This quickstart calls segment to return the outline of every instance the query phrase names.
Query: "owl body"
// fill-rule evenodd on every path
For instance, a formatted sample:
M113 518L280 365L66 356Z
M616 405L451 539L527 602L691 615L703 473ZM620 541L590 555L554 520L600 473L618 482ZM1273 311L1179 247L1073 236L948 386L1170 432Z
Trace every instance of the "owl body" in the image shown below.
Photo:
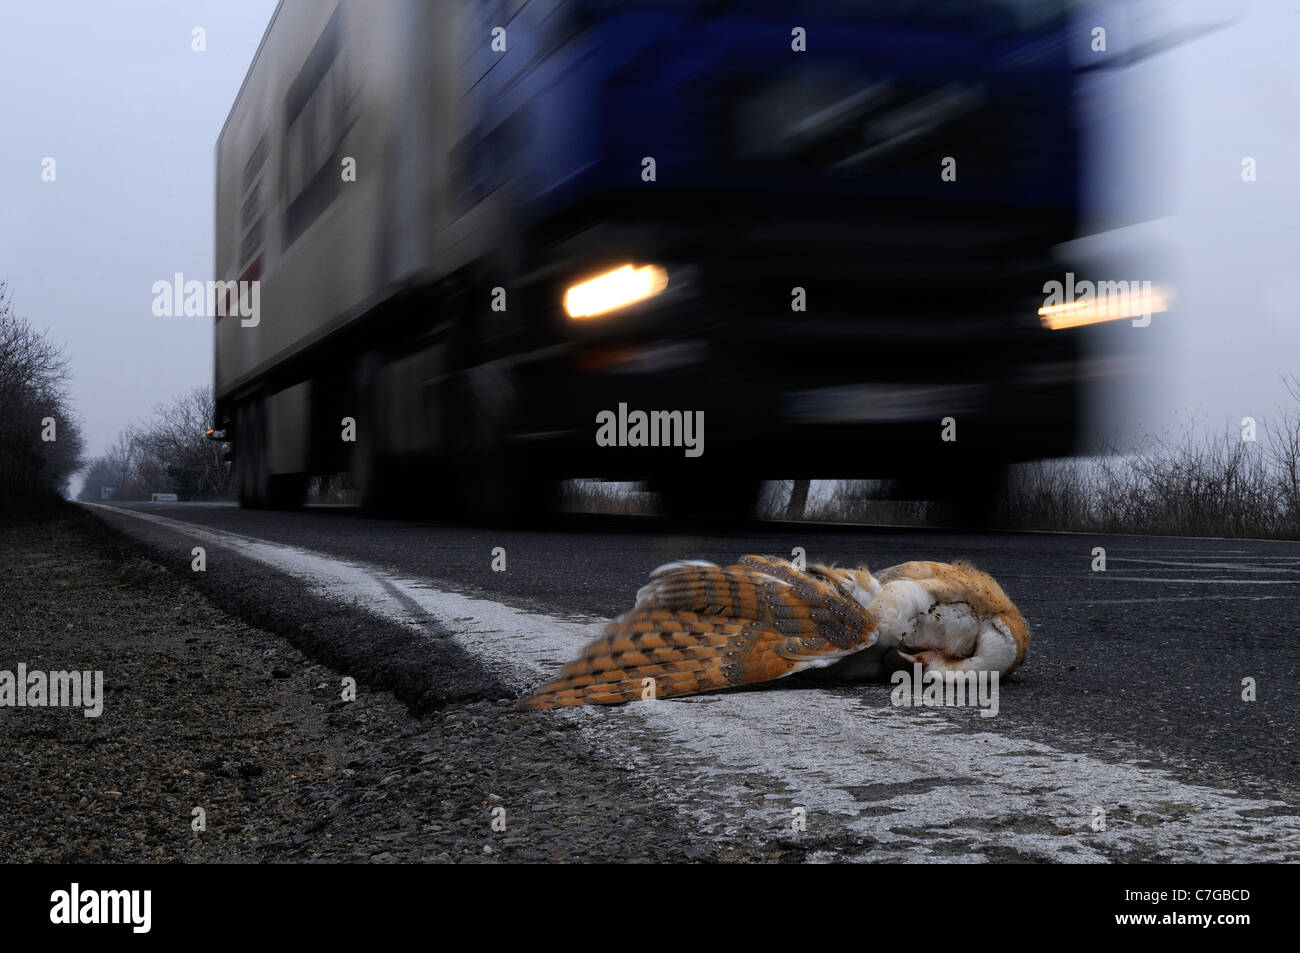
M943 671L997 671L1004 677L1023 662L1031 636L1022 615L993 578L967 563L908 562L885 570L878 577L882 587L882 597L872 613L880 622L882 640L890 643L905 662L921 661L925 666Z
M908 562L874 575L867 570L811 565L802 570L786 560L750 555L727 567L699 561L671 563L654 570L631 610L617 619L554 679L519 704L521 708L533 709L681 696L774 680L803 671L844 680L879 680L898 667L917 664L939 671L996 671L1006 676L1023 661L1031 634L1021 615L993 578L966 563Z

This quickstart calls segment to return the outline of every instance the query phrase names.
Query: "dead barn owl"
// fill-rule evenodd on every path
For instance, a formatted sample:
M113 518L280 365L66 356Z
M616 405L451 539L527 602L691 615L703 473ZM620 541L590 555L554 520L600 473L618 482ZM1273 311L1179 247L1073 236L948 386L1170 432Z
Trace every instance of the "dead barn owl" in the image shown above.
M874 575L865 568L849 570L811 564L805 571L782 559L750 555L725 568L706 562L677 562L658 567L638 594L635 607L612 622L572 663L518 705L523 709L618 703L650 697L668 698L769 681L810 669L844 679L884 679L893 668L917 663L936 671L996 671L1004 677L1023 662L1031 635L1025 620L995 580L967 563L907 562Z

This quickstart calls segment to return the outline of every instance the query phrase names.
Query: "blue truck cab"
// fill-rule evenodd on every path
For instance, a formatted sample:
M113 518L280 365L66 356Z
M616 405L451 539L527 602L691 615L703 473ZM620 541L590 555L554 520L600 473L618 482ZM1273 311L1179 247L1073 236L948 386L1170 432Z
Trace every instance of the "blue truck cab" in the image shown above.
M1071 337L1047 331L1037 317L1044 281L1058 271L1052 248L1074 236L1079 204L1078 147L1065 4L1059 0L930 2L607 0L515 3L481 4L463 77L476 121L457 149L457 199L466 210L491 196L508 196L491 284L510 289L510 318L483 308L479 357L507 368L521 408L514 427L529 443L531 472L651 480L681 499L735 499L747 481L792 477L872 477L980 487L1007 462L1069 453L1074 441L1076 389ZM703 413L707 451L691 458L675 447L598 443L598 419L617 408ZM626 267L654 270L655 292L591 317L566 313L566 293L586 280Z

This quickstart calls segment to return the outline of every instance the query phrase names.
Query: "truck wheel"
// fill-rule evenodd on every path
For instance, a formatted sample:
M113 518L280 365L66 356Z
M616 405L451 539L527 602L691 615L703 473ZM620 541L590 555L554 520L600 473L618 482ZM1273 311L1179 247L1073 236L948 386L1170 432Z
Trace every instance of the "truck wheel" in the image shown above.
M674 475L654 482L669 517L691 521L731 523L742 522L752 518L762 489L762 479L746 476L731 477L708 475L693 477Z
M267 467L264 407L260 399L253 399L240 406L236 413L236 445L235 464L238 486L238 498L241 507L252 509L293 509L301 506L305 499L309 478L309 474L270 474Z
M263 508L267 503L269 491L269 476L267 472L264 448L264 425L260 400L253 399L240 404L236 412L235 445L235 464L239 503L242 508L256 509Z
M357 439L351 471L352 480L357 489L361 508L369 515L394 515L400 508L401 496L394 484L392 463L380 452L378 435L373 432L378 420L373 413L358 429Z
M952 522L960 529L981 530L994 528L1002 496L1007 483L1008 468L1004 463L982 462L963 471L959 485L952 488L947 497Z
M386 440L384 432L387 408L380 401L378 380L385 358L377 351L362 357L358 370L357 407L357 430L350 468L350 474L363 511L370 516L400 516L405 506L404 490L397 478L397 468L390 454L385 452Z
M293 473L268 476L267 483L266 509L289 510L301 508L306 498L310 474Z
M981 530L993 527L1009 470L1005 464L987 460L973 458L947 469L943 478L915 476L899 480L898 498L909 500L915 499L936 501L940 506L939 517L945 523L962 530Z
M512 371L503 361L493 361L464 370L450 383L445 432L449 435L452 483L461 518L493 525L514 525L539 515L544 505L548 482L528 473L525 453L510 439L520 415L520 392Z

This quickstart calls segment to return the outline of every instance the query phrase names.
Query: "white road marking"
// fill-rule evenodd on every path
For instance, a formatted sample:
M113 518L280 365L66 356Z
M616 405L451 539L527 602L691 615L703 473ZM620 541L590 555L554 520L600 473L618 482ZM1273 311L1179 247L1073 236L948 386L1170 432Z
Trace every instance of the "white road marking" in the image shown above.
M1145 860L1294 862L1300 859L1300 814L1288 804L1182 782L1165 770L1062 751L1037 742L966 729L946 713L889 707L889 685L864 685L851 692L805 687L721 694L608 708L575 709L536 717L573 718L609 757L634 769L706 832L792 840L806 837L831 846L826 856L882 861L983 861L988 847L1049 860L1095 861L1139 851ZM95 506L115 514L155 524L211 546L224 547L306 582L319 597L348 602L401 624L423 629L425 612L454 632L454 638L520 689L535 686L599 632L601 621L557 618L450 591L314 552L133 510ZM792 809L805 808L808 833L792 834ZM1091 829L1097 808L1106 811L1106 831ZM1003 707L1015 704L1013 687L1000 699Z
M1107 578L1114 581L1208 585L1300 585L1300 579L1234 579L1197 577L1193 578L1133 576L1108 575Z
M1111 557L1110 563L1140 563L1163 566L1172 566L1187 570L1224 570L1236 572L1253 572L1292 573L1296 571L1295 567L1281 566L1262 566L1249 562L1230 563L1226 562L1207 562L1178 560L1144 559L1129 557ZM1300 559L1291 558L1291 562L1300 563Z
M1293 599L1295 596L1281 595L1228 595L1217 594L1202 596L1169 596L1149 598L1130 598L1086 599L1068 598L1049 600L1019 600L1025 604L1048 604L1072 606L1080 605L1131 604L1184 602L1197 601L1210 601L1221 602L1227 600L1264 601L1283 599Z

